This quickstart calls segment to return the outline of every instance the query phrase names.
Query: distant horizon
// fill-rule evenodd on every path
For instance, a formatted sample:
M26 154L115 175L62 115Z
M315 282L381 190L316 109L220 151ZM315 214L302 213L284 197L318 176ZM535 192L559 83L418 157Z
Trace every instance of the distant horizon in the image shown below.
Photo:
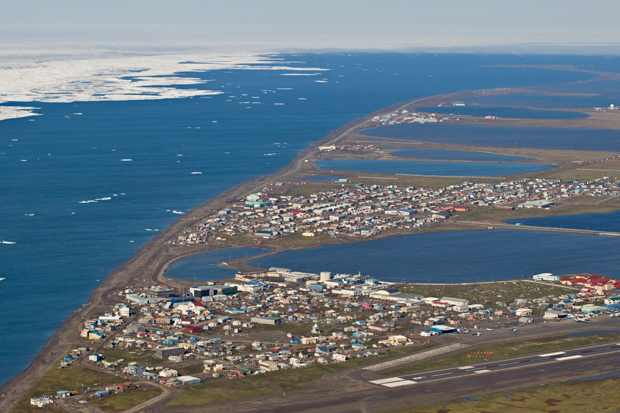
M380 4L367 0L316 0L312 2L293 2L282 0L235 0L228 2L216 2L212 0L185 0L177 5L160 0L109 0L103 4L65 0L54 1L34 0L27 2L4 2L0 22L0 54L23 55L62 50L67 54L94 50L117 51L153 51L169 53L179 50L200 50L240 53L391 51L411 53L478 53L620 55L620 27L615 19L620 13L620 3L596 1L586 7L579 0L522 0L518 2L498 2L490 0L444 0L431 3L419 0L386 0Z
M363 53L442 54L518 55L545 55L556 56L569 55L592 56L620 56L620 43L596 44L528 44L473 46L424 46L376 47L301 47L249 46L223 44L206 46L196 45L175 46L128 44L60 44L48 45L44 44L8 45L0 43L0 60L23 59L59 59L116 57L190 55L192 54L243 55L251 56L277 54L318 54Z

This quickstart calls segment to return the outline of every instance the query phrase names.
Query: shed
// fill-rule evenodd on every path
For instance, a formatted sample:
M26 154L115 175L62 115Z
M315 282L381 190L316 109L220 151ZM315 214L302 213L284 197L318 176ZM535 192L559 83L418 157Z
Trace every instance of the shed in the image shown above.
M445 334L452 333L456 332L456 328L448 326L442 325L435 325L430 327L430 331L439 334Z
M57 392L57 397L60 398L66 398L71 396L71 395L70 391L64 390L60 390L58 391Z

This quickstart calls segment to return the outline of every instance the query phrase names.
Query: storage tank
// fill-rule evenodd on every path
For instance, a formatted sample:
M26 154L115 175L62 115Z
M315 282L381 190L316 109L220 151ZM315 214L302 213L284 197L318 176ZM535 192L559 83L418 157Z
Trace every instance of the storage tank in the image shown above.
M331 274L331 272L321 272L320 275L320 281L327 281L332 279Z

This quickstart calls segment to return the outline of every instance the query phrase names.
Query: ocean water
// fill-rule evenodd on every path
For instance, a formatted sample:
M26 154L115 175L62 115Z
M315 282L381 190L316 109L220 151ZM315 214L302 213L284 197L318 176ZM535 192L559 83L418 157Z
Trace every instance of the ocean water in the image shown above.
M249 265L267 268L273 266L314 273L325 271L337 273L369 275L382 280L433 283L471 282L505 280L531 276L543 272L558 274L574 274L584 272L603 274L616 278L620 277L620 265L615 254L609 252L620 249L620 238L594 235L564 234L517 230L476 230L417 234L285 252L249 261Z
M496 116L504 118L520 118L543 119L566 119L587 117L590 116L582 113L566 111L538 110L507 107L496 107L462 106L458 107L452 106L444 106L440 107L421 107L416 109L419 111L443 114L450 114L472 116Z
M507 155L487 152L465 151L430 148L417 148L401 148L397 151L392 153L393 156L402 157L422 159L447 160L481 161L498 162L513 162L521 160L531 160L531 158Z
M401 174L435 176L453 176L474 177L499 176L534 172L553 168L553 165L539 164L501 163L425 161L400 161L366 160L332 159L315 161L316 165L322 170L331 170L387 174Z
M0 121L0 239L14 244L0 243L0 301L3 305L0 314L0 385L24 369L69 314L81 306L112 269L124 262L179 215L236 184L272 172L287 164L299 151L345 123L393 103L434 94L473 89L574 82L591 78L589 74L492 66L503 64L571 64L606 63L603 58L565 56L539 57L451 55L367 54L299 54L277 56L282 64L297 68L316 67L331 69L313 76L288 76L298 74L295 70L246 69L180 73L176 76L200 77L207 84L176 87L218 90L226 93L210 97L131 101L55 103L28 102L41 116Z
M564 128L514 127L447 124L398 124L379 128L365 130L361 134L368 136L402 139L436 143L472 146L508 147L550 149L600 151L620 152L620 130Z

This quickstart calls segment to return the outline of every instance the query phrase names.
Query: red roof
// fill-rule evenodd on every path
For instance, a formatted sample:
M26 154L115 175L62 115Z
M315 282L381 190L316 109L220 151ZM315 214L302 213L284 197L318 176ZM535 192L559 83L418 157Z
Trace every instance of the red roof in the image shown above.
M192 302L193 305L197 307L205 307L204 304L203 304L200 302L194 301L196 302Z

